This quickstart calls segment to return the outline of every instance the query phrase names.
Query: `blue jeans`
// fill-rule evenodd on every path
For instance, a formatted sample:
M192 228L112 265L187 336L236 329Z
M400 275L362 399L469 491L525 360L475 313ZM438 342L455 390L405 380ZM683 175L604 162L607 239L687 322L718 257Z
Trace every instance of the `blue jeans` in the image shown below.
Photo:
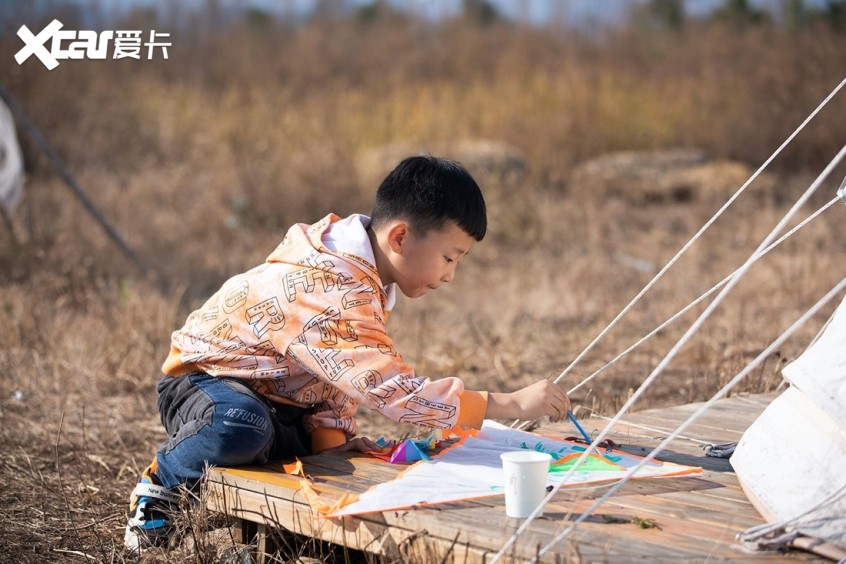
M199 372L176 377L165 377L158 384L158 406L163 424L169 435L156 454L158 465L156 475L165 487L172 488L182 484L192 487L202 476L206 465L232 466L263 463L272 458L287 458L310 454L309 436L302 425L302 416L308 411L292 406L270 403L239 380L215 377Z

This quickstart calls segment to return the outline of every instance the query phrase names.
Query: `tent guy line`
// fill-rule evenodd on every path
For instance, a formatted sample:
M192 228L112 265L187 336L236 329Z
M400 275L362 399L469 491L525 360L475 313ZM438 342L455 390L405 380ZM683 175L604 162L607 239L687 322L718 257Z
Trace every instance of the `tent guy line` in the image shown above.
M625 424L629 427L661 434L664 435L671 433L673 431L669 429L664 429L628 422ZM684 435L678 435L677 438L690 441L702 445L712 444L711 442ZM611 422L611 417L597 415L596 418Z
M704 233L734 202L783 150L828 103L846 84L845 77L769 157L699 230L638 293L617 315L570 363L553 381L557 383L565 377L572 369L628 312L658 281ZM520 424L520 420L514 420L510 426L515 427Z
M713 312L749 270L763 250L769 246L796 213L816 191L846 155L845 145L830 162L764 239L727 284L692 324L630 398L626 402L577 460L562 482L566 482L591 453L596 451L596 446L610 433L612 429L651 385L680 350L699 329L704 322ZM560 487L555 487L505 543L492 562L497 562L535 518L542 512L544 505L554 497ZM585 518L591 514L590 510L582 514Z
M622 359L645 342L657 334L685 314L722 287L738 273L739 267L693 301L616 356L577 384L568 390L568 395L576 391ZM771 244L755 257L756 261L771 251L810 222L840 201L840 197L835 197L783 235L777 240ZM533 422L525 421L515 428L523 430Z
M628 348L616 357L574 386L569 390L568 394L575 392L605 370L620 360L647 340L665 328L681 316L710 296L722 287L738 273L739 267L696 299ZM755 261L761 258L777 247L787 239L841 200L835 197L813 213L759 253L753 257Z

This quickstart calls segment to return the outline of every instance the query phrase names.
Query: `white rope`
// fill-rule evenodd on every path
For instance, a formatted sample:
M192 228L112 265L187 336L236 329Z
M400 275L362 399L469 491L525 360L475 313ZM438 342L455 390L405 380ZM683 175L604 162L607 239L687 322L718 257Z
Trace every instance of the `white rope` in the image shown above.
M691 325L652 372L581 455L559 483L553 486L552 490L507 541L491 562L496 562L515 541L520 534L525 530L534 518L542 512L544 506L587 458L591 453L596 451L596 447L629 409L643 394L680 350L690 339L727 295L739 282L749 269L763 249L767 247L795 214L806 202L843 158L846 153L845 145L766 237L729 282Z
M634 350L685 314L727 283L730 279L738 273L738 268L693 301L615 357L566 392L570 395L576 391L622 359ZM834 198L787 232L756 256L753 257L755 262L771 251L814 219L826 211L836 203L840 201L839 196ZM527 421L516 427L521 430L532 423Z
M606 364L587 377L568 391L568 395L576 391L589 382L599 374L620 360L632 351L704 300L724 285L738 273L738 268L696 299L628 348ZM834 198L812 214L762 251L759 255L753 257L755 261L767 254L818 216L840 201L838 197Z
M776 150L729 199L671 259L655 276L579 354L571 362L555 379L553 383L557 383L567 375L572 369L619 321L657 282L725 211L746 189L761 173L843 87L846 83L845 77ZM521 420L512 421L511 427L517 426Z
M644 425L627 422L626 425L632 428L648 431L662 435L666 435L672 431ZM682 436L677 437L679 438L693 442L703 446L706 445L711 444L711 442L702 440L687 436ZM606 421L610 421L613 419L605 416L597 416L598 419L602 419Z
M538 552L533 562L544 555L556 544L566 537L582 522L586 519L603 503L614 494L637 473L639 469L652 460L717 401L744 379L748 374L763 362L811 317L815 314L834 297L846 288L846 277L831 290L795 322L763 351L748 365L698 409L692 414L655 448L631 469L610 489L599 498L569 526L556 536Z

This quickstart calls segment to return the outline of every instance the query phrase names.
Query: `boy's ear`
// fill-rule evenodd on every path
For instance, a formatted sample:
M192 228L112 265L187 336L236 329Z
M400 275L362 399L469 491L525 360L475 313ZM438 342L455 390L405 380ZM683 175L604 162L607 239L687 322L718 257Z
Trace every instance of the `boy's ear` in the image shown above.
M387 242L389 247L394 253L401 254L406 241L409 235L409 228L406 222L399 221L395 223L388 229L387 238Z

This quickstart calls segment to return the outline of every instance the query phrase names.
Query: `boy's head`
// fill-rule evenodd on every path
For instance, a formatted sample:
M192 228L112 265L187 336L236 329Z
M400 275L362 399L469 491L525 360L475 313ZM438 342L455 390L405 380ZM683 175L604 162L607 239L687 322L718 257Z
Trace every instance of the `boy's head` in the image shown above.
M413 156L405 159L384 179L378 189L374 208L370 218L375 231L390 220L401 219L407 221L417 236L424 237L433 229L441 229L450 220L454 222L466 233L477 241L482 241L486 232L486 207L480 188L472 177L459 163L430 156Z
M416 297L451 280L458 261L466 255L473 243L484 238L487 224L485 203L480 188L468 172L459 163L430 156L413 156L405 159L387 176L378 189L371 219L371 231L377 234L381 250L385 253L386 261L380 268L380 274L385 282L396 282L404 294L410 297Z

